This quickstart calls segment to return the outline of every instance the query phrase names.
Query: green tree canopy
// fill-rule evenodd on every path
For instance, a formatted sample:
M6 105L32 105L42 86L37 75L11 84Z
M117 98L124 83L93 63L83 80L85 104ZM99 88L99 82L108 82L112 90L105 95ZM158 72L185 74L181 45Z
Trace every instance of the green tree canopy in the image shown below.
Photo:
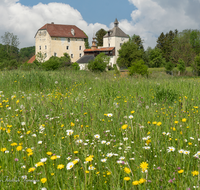
M138 47L138 49L143 51L144 53L144 50L143 41L139 35L135 35L135 33L131 38L130 36L130 40L134 42Z
M106 70L106 68L110 61L110 57L105 55L104 53L100 53L100 54L96 56L94 60L89 62L88 65L88 69L91 71L98 72L98 71L102 72Z
M129 41L122 44L121 49L117 52L119 52L119 56L117 60L117 63L119 67L130 67L132 62L135 61L142 59L143 54L143 50L139 49L137 44L132 40L130 39Z
M103 46L103 37L107 32L103 29L101 29L97 31L95 37L96 35L97 45L98 46Z

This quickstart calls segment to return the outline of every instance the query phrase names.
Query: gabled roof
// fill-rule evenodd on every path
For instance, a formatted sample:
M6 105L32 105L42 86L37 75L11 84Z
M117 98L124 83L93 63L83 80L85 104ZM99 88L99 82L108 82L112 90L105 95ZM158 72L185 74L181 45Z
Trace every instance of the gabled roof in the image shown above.
M58 37L75 38L88 38L83 31L76 26L74 25L63 25L51 23L52 24L46 24L37 31L42 30L47 30L47 31L51 37Z
M109 37L120 37L129 38L129 36L122 31L118 26L119 23L117 19L116 19L114 23L114 28L108 31L106 35L105 34L104 38Z
M94 60L95 59L94 55L85 55L82 57L77 61L75 62L80 63L87 63L91 60Z
M98 52L102 51L103 52L107 51L111 51L115 49L115 47L105 47L103 48L89 49L85 49L84 52Z
M29 59L28 62L29 63L33 63L35 60L35 55Z

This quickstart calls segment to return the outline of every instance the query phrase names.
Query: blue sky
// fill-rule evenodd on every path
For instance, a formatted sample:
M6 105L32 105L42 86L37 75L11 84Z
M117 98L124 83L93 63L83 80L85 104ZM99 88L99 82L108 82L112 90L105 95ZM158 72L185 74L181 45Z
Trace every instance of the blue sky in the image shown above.
M177 29L180 31L187 29L196 29L200 30L200 13L199 15L200 0L40 0L0 0L0 36L4 36L5 32L10 32L18 36L20 43L19 48L27 47L35 45L35 41L34 37L38 29L45 25L46 23L65 24L75 25L85 32L88 35L90 44L93 36L100 28L107 30L112 29L115 18L117 18L119 22L119 27L127 34L131 36L135 34L140 36L144 42L145 49L149 46L153 48L155 47L157 38L163 31L165 33Z
M79 11L86 22L91 23L99 22L107 25L107 26L117 18L118 18L118 20L124 19L131 20L131 14L134 9L136 9L136 7L128 1L124 0L62 0L58 1L52 0L20 0L19 2L24 5L29 6L33 6L38 4L39 3L47 4L51 2L63 3L68 4Z

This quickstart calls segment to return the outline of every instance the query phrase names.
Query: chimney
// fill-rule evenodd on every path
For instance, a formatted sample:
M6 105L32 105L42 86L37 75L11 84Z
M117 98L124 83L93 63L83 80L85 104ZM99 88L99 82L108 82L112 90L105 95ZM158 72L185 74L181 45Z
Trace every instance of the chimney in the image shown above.
M92 47L91 48L92 50L97 49L96 40L95 36L94 38L93 36Z
M54 24L54 22L51 22L51 24Z

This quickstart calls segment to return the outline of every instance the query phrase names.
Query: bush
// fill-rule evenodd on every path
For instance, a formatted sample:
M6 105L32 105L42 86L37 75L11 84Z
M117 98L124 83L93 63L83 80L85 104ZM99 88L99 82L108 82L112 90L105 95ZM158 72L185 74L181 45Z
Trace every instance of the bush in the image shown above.
M178 66L177 64L178 70L179 70L181 74L185 72L186 70L185 62L181 59L178 60Z
M200 54L198 55L194 58L194 63L192 64L193 72L198 76L200 76Z
M166 72L167 74L171 74L172 76L172 71L175 66L175 65L170 61L166 63L165 66Z
M129 72L130 77L131 76L135 74L139 74L143 76L146 75L148 76L148 67L145 65L143 60L142 59L137 61L136 61L132 63L132 66L128 68Z
M100 53L100 54L96 56L94 60L89 62L88 65L88 69L91 71L96 72L100 71L101 72L105 71L108 64L109 64L110 59L111 58L107 56L103 53Z
M20 63L15 59L11 60L4 60L4 61L0 63L0 69L3 70L3 69L10 70L17 69L20 65Z
M116 64L113 65L113 66L115 73L116 74L120 74L120 71L118 69Z
M72 64L72 68L75 70L80 70L80 67L78 63L76 62Z

